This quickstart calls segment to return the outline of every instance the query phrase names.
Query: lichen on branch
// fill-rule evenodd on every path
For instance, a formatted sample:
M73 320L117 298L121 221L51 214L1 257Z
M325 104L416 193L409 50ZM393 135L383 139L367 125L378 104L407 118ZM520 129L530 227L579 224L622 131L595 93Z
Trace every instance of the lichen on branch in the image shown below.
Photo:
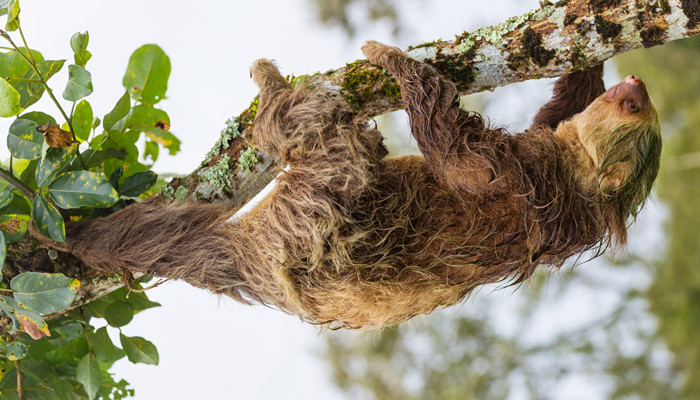
M511 17L499 25L480 28L472 32L456 33L454 40L437 40L410 47L407 52L413 58L431 64L457 85L461 94L470 94L525 80L559 76L569 71L590 67L631 49L654 46L700 33L700 7L696 1L680 0L664 0L641 2L637 0L564 0L520 16ZM230 122L236 124L237 136L225 131L216 148L220 149L218 154L210 153L200 167L187 177L173 182L172 187L186 186L191 197L199 201L225 203L236 209L243 205L276 176L282 167L276 155L255 152L257 162L251 163L246 143L257 107L256 98L251 106ZM403 108L397 82L386 72L369 64L366 60L358 60L339 68L301 78L293 78L295 84L307 87L322 86L334 90L361 113L369 117ZM225 155L238 162L229 162L227 171L217 170L217 176L224 171L230 178L228 188L217 187L202 174L204 170L221 166L220 159Z

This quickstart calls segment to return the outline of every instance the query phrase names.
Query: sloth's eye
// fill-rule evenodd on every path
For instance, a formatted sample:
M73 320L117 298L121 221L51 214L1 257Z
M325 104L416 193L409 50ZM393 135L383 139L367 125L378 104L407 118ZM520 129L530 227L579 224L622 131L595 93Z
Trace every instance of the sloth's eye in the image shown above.
M632 100L627 100L625 103L625 107L630 111L634 113L639 111L639 107L637 103Z

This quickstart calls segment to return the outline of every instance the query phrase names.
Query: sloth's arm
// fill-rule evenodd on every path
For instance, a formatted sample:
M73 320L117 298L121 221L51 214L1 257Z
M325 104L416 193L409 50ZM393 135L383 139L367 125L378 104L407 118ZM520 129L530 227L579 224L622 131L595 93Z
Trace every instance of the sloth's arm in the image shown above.
M411 130L419 148L425 157L428 166L439 181L447 189L461 193L484 194L491 193L504 183L502 172L508 168L504 165L507 161L508 136L504 131L489 128L479 114L462 110L459 106L459 98L456 86L429 64L413 60L397 48L370 41L363 46L363 52L371 63L386 68L396 79L399 84L403 101L410 120Z
M603 65L599 64L591 69L573 72L560 77L554 84L553 93L551 100L541 107L533 119L532 126L541 125L549 126L554 130L560 122L570 118L574 115L581 112L597 97L606 91L604 85L602 78L603 74Z

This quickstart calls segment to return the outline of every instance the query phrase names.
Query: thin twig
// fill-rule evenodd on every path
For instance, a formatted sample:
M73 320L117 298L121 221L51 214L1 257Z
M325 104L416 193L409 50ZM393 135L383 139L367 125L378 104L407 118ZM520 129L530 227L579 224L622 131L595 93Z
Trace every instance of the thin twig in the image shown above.
M42 84L44 83L40 80L28 79L16 77L9 77L8 80L12 80L24 82L35 83Z
M22 39L24 45L27 50L28 54L32 61L32 63L36 64L36 63L25 38L22 31L20 22L19 17L17 18L18 24L18 30Z
M20 361L16 360L14 361L15 365L17 378L17 391L18 399L20 400L24 400L23 385L22 387L23 374L19 367L19 362Z
M28 186L20 180L7 170L1 167L0 168L0 178L5 180L21 192L31 199L34 195L34 191Z
M152 284L147 287L139 289L133 287L129 285L129 291L131 292L142 293L157 287L164 283L168 282L171 278L161 278L156 282Z

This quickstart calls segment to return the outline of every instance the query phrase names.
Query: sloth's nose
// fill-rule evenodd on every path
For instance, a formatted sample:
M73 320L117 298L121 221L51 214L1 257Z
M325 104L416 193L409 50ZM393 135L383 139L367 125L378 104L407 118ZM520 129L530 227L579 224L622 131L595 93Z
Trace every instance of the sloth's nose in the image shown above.
M624 81L626 84L637 85L641 83L641 79L640 79L634 75L628 75L624 80Z

